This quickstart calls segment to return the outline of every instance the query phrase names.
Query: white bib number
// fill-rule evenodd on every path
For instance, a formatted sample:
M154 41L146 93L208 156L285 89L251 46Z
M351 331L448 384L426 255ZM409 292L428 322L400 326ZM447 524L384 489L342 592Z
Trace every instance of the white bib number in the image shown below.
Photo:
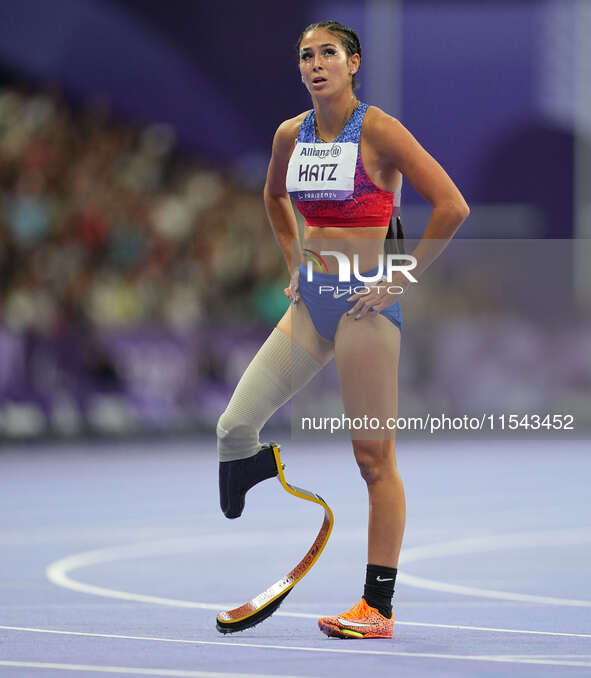
M316 200L345 200L353 196L355 172L357 160L358 144L353 142L329 143L318 144L298 142L290 159L286 179L286 189L297 200L311 201Z

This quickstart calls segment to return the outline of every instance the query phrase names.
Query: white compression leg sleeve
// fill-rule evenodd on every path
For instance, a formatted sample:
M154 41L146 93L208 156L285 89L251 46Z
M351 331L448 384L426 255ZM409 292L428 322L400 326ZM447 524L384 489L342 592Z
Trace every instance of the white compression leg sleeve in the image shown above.
M250 363L239 382L225 411L221 416L217 425L218 455L220 461L230 461L247 458L256 454L260 448L259 433L263 426L278 408L285 403L317 374L323 365L281 331L275 328Z

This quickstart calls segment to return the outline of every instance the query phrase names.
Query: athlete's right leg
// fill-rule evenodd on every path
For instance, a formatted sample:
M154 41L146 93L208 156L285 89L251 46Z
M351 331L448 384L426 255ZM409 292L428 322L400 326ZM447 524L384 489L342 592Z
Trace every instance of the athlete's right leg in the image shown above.
M365 587L362 600L345 614L319 619L319 627L325 634L341 638L389 638L393 637L394 621L391 604L405 524L406 506L403 485L396 462L394 430L388 430L389 419L397 417L398 394L397 390L400 335L398 327L382 314L357 321L344 315L340 320L335 339L335 354L345 411L350 420L368 421L367 429L352 432L354 454L362 476L367 485L369 498L368 553Z
M220 466L220 501L222 510L228 518L240 517L244 506L244 495L253 485L277 474L272 449L261 445L258 433L278 408L285 403L313 378L317 373L333 356L333 344L319 335L314 326L305 304L301 301L296 304L292 304L251 362L242 376L227 407L217 423L218 451Z

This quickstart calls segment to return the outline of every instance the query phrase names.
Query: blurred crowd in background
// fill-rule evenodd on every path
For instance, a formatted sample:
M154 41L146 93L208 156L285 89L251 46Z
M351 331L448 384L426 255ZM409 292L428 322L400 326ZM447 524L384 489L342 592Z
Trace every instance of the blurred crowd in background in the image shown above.
M87 322L98 328L131 328L154 322L181 329L197 328L205 316L208 323L231 316L244 322L273 321L278 311L258 301L261 296L271 296L284 267L267 224L261 196L245 188L220 171L181 156L175 149L175 131L168 125L133 126L111 121L107 104L98 102L78 111L52 92L29 92L10 88L0 91L0 252L1 318L4 326L19 331L32 328L47 335L59 332L73 322Z
M175 386L165 379L174 371L166 342L181 337L191 347L215 327L227 324L262 331L277 320L286 308L284 264L266 220L262 196L222 170L183 155L175 146L175 129L163 124L134 125L113 119L104 100L74 106L53 90L10 86L0 89L0 431L23 433L51 432L65 407L65 429L86 430L96 409L95 392L105 392L126 397L107 408L118 419L105 427L126 429L124 411L128 408L130 385L141 379L135 389L151 402L147 380L158 394L154 418L170 425L160 402L178 402ZM198 358L185 352L177 377L192 381L190 389L197 390L205 374L218 384L224 378L201 340ZM140 360L138 367L127 353L124 359L112 344L115 336L128 338ZM152 351L140 350L157 334Z
M160 333L192 336L202 328L231 322L239 326L259 328L275 323L288 304L283 294L285 268L268 225L260 192L252 191L220 169L183 156L175 146L175 129L163 124L133 125L112 119L106 102L96 101L77 108L52 91L7 87L0 90L0 391L0 434L4 415L20 402L16 430L52 430L57 393L67 394L86 424L92 393L97 389L125 392L127 377L108 344L114 332L154 329ZM201 374L213 371L213 363L204 356L195 370Z

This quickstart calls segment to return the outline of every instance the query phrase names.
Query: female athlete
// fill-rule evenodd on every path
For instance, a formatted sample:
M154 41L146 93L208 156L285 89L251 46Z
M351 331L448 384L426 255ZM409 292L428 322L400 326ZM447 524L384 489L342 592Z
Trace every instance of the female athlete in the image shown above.
M392 600L405 522L405 494L396 463L394 433L383 424L397 414L397 372L401 332L400 294L430 266L469 214L469 207L447 173L400 122L376 107L361 103L353 92L361 61L361 47L356 32L335 21L324 21L307 27L297 44L301 79L311 96L313 109L283 122L276 131L264 194L267 215L290 272L290 285L285 291L292 304L247 368L217 426L221 508L229 519L241 515L246 492L255 484L277 473L270 447L259 442L259 432L268 419L334 357L347 417L371 418L382 426L352 433L353 452L369 493L368 560L363 598L348 612L318 620L320 629L327 635L345 638L392 638L393 630ZM398 217L402 176L434 207L424 233L413 254L416 265L408 276L404 270L387 270L383 265L384 244L393 217ZM290 193L307 223L301 248ZM323 254L323 272L313 271L304 263L304 253ZM345 283L337 274L348 267L352 275ZM380 276L391 273L385 282Z

